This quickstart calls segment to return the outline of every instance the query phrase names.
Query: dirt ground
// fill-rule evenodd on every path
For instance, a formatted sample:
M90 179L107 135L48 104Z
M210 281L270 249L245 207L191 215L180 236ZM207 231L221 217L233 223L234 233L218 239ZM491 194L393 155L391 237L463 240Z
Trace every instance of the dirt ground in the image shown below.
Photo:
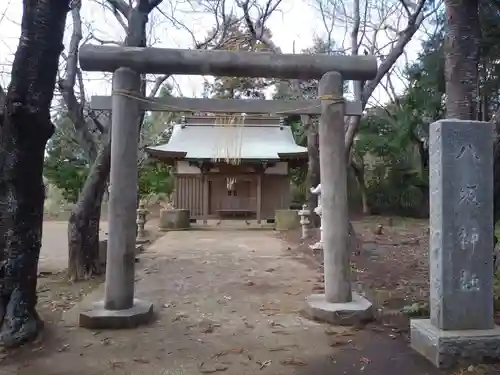
M372 302L385 311L385 316L392 312L398 312L405 306L417 303L424 305L428 300L429 279L428 274L428 221L402 218L368 217L361 220L353 220L353 225L363 244L361 254L354 254L351 259L353 278L367 295ZM300 231L283 233L282 239L289 243L292 248L306 255L320 271L323 254L319 251L311 251L308 246L319 239L319 230L312 233L312 238L306 242L300 241Z
M157 313L156 323L133 330L111 331L90 331L76 328L75 319L78 307L73 303L97 285L81 283L81 295L68 303L60 303L69 297L52 292L53 302L45 298L40 311L48 326L43 336L38 342L1 355L0 374L38 375L171 374L218 374L309 375L352 374L385 375L389 369L409 375L442 374L407 346L407 333L399 322L378 322L364 327L344 328L330 326L311 321L303 316L304 296L322 289L320 268L305 245L300 245L297 233L289 233L285 236L266 230L224 230L220 229L169 233L160 238L142 255L137 267L136 293L138 297L154 302ZM426 247L426 223L393 222L391 226L384 223L384 235L374 235L372 229L378 225L378 218L354 224L365 240L364 251L353 262L354 273L362 286L379 296L375 303L388 310L396 310L414 300L425 301L425 294L416 291L426 289L426 254L420 254ZM82 306L102 298L102 285L83 299ZM500 369L477 367L466 373L477 374L496 374Z
M401 218L377 217L373 216L351 221L363 244L363 251L352 256L351 263L352 277L359 287L379 309L380 316L403 329L408 327L408 316L400 313L403 308L418 304L419 310L417 315L424 316L428 315L429 273L429 267L428 248L429 244L428 221L408 218ZM283 233L280 237L289 244L290 248L305 255L318 270L322 273L322 252L309 250L309 245L316 242L319 238L319 230L312 233L312 238L305 242L300 240L300 231L294 231ZM497 323L500 324L500 310L496 314Z

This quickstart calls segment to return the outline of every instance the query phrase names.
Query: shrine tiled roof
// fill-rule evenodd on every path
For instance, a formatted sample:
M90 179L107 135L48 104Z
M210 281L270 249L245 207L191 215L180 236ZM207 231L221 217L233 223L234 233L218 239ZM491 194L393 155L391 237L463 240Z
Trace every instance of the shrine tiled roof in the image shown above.
M239 124L230 126L207 122L205 124L202 119L198 121L193 121L188 124L174 124L170 140L166 143L150 147L145 150L152 156L160 159L165 158L196 160L216 159L265 160L300 159L307 158L307 149L296 144L290 127L285 125L273 123L261 123Z

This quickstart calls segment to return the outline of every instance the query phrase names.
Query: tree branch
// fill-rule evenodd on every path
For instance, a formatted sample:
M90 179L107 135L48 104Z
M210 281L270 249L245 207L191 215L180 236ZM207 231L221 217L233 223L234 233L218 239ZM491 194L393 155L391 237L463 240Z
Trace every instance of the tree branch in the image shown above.
M89 129L84 113L84 102L79 102L75 94L75 85L79 69L78 66L78 53L80 43L83 37L82 32L82 23L80 14L81 8L81 2L76 4L71 11L73 22L73 32L71 36L66 63L66 68L64 78L59 81L59 86L68 111L68 116L73 123L75 131L75 137L87 154L89 161L94 160L97 155L97 149L94 138ZM80 84L83 85L83 79L79 78ZM82 97L84 97L84 92L82 91Z
M414 13L409 18L406 26L404 30L400 32L397 39L386 57L379 66L376 77L365 85L362 92L361 101L363 108L365 108L368 101L377 86L383 78L390 70L404 51L404 49L419 28L423 21L432 14L436 12L440 6L441 2L440 2L427 14L424 13L424 6L427 0L419 0L418 4L416 4ZM349 124L347 129L345 138L346 150L349 151L351 147L359 126L359 120L352 117L349 120Z
M149 0L149 12L147 13L151 13L150 12L161 4L163 0Z
M149 97L155 97L165 81L171 76L169 75L162 75L156 79L149 93Z
M127 3L125 0L106 0L114 10L114 13L119 12L124 18L129 19L132 8Z

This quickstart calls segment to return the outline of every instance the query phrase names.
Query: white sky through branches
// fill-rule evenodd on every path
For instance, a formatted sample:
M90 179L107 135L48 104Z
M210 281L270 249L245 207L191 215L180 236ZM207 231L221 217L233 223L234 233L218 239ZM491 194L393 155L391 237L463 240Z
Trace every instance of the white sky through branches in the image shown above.
M321 36L325 33L322 28L320 15L310 0L284 0L265 25L272 31L274 43L286 53L298 52L310 47L315 35ZM157 47L180 48L193 48L193 38L185 28L177 26L171 20L167 20L165 15L175 15L175 19L193 32L197 40L201 41L214 24L214 16L209 14L196 13L189 9L186 0L163 1L161 7L162 13L156 10L150 15L149 30L149 38L150 44ZM11 66L19 38L22 7L22 0L3 0L0 4L0 82L5 89L8 85ZM119 41L123 40L124 32L112 13L99 4L105 0L83 0L82 16L84 40L91 32L100 39ZM178 92L184 96L197 97L201 95L204 80L210 77L176 76L171 81ZM85 73L86 95L109 95L111 90L109 74L99 73ZM420 32L407 48L407 61L415 58L423 36ZM384 90L379 87L373 95L373 104L387 101L388 97ZM341 45L345 37L345 30L332 33L337 44ZM65 44L70 40L72 24L72 16L68 15L67 30L65 36ZM392 81L398 91L403 91L404 85L400 79L393 77ZM401 69L404 68L405 62L403 58L397 62ZM62 72L64 67L64 61L61 61ZM97 44L96 40L90 42Z

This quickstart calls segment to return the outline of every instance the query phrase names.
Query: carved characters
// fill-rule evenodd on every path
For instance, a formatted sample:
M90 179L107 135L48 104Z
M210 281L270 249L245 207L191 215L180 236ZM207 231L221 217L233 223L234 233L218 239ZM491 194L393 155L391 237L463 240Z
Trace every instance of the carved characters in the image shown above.
M479 206L479 202L477 200L476 192L477 188L477 184L473 184L475 185L467 185L464 187L460 189L460 195L459 204L466 203L474 204L475 206Z
M470 272L466 270L462 270L460 276L460 289L467 292L472 291L479 291L480 289L480 281L476 274Z

